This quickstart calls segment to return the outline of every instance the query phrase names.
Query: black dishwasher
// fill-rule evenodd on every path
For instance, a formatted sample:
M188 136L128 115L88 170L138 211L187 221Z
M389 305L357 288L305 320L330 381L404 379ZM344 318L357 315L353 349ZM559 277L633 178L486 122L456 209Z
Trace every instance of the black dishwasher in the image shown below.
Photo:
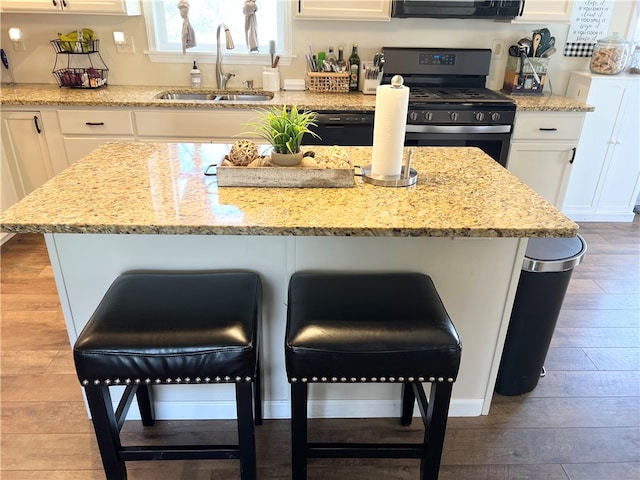
M319 139L307 133L303 138L303 145L329 145L352 146L369 146L373 145L373 135L374 115L374 111L361 111L337 112L319 111L316 118L317 127L309 128L321 137Z

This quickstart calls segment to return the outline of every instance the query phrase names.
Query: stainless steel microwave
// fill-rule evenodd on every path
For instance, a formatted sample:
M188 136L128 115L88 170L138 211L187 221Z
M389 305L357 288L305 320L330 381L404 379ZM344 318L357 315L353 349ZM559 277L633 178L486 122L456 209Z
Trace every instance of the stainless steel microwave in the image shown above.
M392 17L409 18L469 18L503 20L511 19L521 15L524 8L525 0L393 0L392 7Z

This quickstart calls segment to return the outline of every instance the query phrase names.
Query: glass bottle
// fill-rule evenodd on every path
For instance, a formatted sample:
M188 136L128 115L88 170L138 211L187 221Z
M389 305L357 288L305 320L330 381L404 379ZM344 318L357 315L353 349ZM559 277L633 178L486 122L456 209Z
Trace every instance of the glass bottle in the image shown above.
M340 46L338 52L338 58L336 62L338 68L337 71L341 73L346 72L347 72L348 68L347 63L344 59L344 56L343 47Z
M358 44L354 42L352 49L352 53L349 58L350 78L350 82L349 87L350 91L358 91L359 87L360 65L360 58L358 54Z

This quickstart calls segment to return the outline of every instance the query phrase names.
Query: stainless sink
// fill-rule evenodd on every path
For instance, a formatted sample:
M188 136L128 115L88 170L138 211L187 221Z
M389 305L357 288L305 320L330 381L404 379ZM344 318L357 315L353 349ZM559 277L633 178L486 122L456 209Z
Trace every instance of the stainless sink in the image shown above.
M215 100L216 95L209 93L186 93L170 92L166 92L161 94L156 98L167 100Z
M273 97L268 95L262 94L226 94L224 95L220 95L216 96L215 101L267 101L272 99Z
M179 101L189 100L202 101L211 101L215 102L222 101L268 101L273 98L273 94L251 93L236 93L222 94L218 92L195 92L173 91L165 91L156 96L157 99Z

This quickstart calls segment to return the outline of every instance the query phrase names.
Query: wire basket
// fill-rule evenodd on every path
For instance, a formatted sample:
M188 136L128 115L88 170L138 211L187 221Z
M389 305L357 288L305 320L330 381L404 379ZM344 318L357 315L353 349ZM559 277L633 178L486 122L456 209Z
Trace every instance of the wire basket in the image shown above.
M108 69L98 69L90 67L88 68L66 68L53 71L54 76L57 80L60 87L77 88L97 88L107 84Z
M336 93L340 93L349 92L349 81L350 77L349 73L337 73L315 72L307 72L309 92Z
M56 53L67 53L84 54L99 52L99 40L75 41L64 41L56 39L50 41Z

